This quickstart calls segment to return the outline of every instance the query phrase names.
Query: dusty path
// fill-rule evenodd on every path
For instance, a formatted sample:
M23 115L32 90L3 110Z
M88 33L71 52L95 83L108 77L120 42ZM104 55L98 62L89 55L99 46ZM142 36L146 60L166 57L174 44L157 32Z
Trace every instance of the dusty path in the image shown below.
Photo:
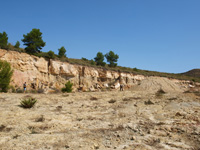
M17 149L27 149L31 150L42 149L64 149L75 150L79 149L83 150L98 149L104 150L109 149L115 149L119 150L123 149L134 150L140 149L155 150L200 150L200 97L190 94L179 92L156 95L155 93L148 93L140 91L125 91L123 92L115 91L113 92L89 92L81 93L59 94L0 94L0 149L6 150ZM35 107L31 109L24 109L19 107L20 99L30 95L38 100Z

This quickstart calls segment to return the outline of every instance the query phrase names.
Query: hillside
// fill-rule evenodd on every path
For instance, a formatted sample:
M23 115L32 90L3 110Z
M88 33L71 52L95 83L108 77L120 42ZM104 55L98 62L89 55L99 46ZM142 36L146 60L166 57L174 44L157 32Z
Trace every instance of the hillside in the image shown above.
M88 66L96 68L103 68L107 70L116 71L118 71L128 73L132 73L137 75L152 76L166 77L169 78L181 80L187 80L191 81L200 82L200 73L198 73L198 76L186 75L188 74L182 73L184 74L180 73L175 74L173 73L160 72L154 71L144 70L136 68L132 68L119 66L112 68L111 68L107 65L104 67L93 65L90 62L90 60L76 59L69 58L65 60L71 64L77 64L85 66Z
M132 73L136 75L153 76L165 77L174 79L183 80L187 80L191 81L200 82L200 76L193 76L189 75L182 73L184 74L178 73L177 74L171 73L161 72L145 70L140 69L136 68L132 68L119 66L115 67L112 68L108 66L108 64L107 63L104 67L100 66L97 66L93 60L89 60L85 58L80 59L68 58L64 58L60 59L57 55L54 56L56 56L55 60L57 60L70 63L70 64L74 64L84 66L96 68L102 68L107 70L128 73ZM41 57L48 58L47 53L43 52L39 53L34 55Z
M60 90L65 84L68 81L72 82L73 84L74 91L88 91L111 90L115 90L119 88L119 84L124 84L127 89L140 84L142 80L147 79L150 75L158 78L151 78L150 81L155 83L156 87L161 87L156 85L166 84L160 80L166 81L167 85L177 88L172 84L177 84L182 86L187 87L191 84L189 80L194 81L200 82L200 78L197 78L179 74L173 74L142 70L135 68L120 67L120 66L112 68L108 66L102 67L91 64L89 60L64 58L63 60L58 58L54 59L49 59L45 57L30 55L26 53L21 53L14 51L8 51L0 49L0 59L5 60L10 63L14 71L11 84L14 91L20 91L24 82L27 82L27 87L30 91L37 92L37 90L41 90L47 93L50 92ZM148 81L147 85L152 85ZM164 80L163 77L167 77L165 78L169 80Z
M98 68L113 71L127 73L131 73L136 75L153 76L165 77L174 79L183 80L187 80L191 81L200 82L200 69L194 69L184 73L178 73L178 74L162 72L145 70L140 69L136 68L132 68L119 66L111 68L108 65L107 63L104 67L100 66L97 66L95 62L93 60L89 60L85 58L80 59L68 58L59 58L58 55L55 54L55 58L53 60L57 61L66 62L70 64L77 65L85 66L94 68ZM49 57L47 53L45 52L41 52L39 53L34 54L31 56L35 56L37 57L46 59L48 62L49 58ZM25 53L24 50L17 50L17 52L21 53L21 54ZM9 51L11 51L10 49Z
M200 69L193 69L187 72L183 73L182 74L184 75L193 77L198 78L200 78Z

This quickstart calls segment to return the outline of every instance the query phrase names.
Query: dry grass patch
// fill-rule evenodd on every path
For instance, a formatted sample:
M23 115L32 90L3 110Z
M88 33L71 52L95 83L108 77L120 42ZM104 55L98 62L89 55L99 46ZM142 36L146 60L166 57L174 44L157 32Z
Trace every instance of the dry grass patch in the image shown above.
M56 111L61 111L62 110L62 106L57 106L56 109Z
M0 125L0 132L8 132L12 130L12 128L11 127L7 127L4 125Z
M155 104L150 100L146 101L143 103L146 105L150 105Z
M34 120L36 121L34 122L44 122L45 120L44 116L42 115Z
M173 100L177 100L177 97L171 97L173 98L168 98L168 100L172 101Z
M95 101L99 99L96 97L91 97L90 100L91 100Z
M126 101L132 101L133 98L131 97L127 97L129 98L124 98L121 100Z
M117 101L113 99L112 99L107 102L109 103L115 103Z

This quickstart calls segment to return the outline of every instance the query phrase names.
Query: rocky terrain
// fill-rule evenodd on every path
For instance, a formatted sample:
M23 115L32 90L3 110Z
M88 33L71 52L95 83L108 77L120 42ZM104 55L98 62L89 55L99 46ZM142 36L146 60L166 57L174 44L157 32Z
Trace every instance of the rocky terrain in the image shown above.
M95 68L67 63L55 60L48 60L20 52L0 50L0 59L8 61L11 65L14 71L11 84L15 90L20 89L25 81L29 84L27 88L29 93L24 94L16 93L0 93L0 149L4 150L25 149L31 150L40 149L55 149L84 150L97 149L104 150L108 149L145 150L200 150L200 84L188 81L172 79L161 77L147 77L130 73L112 71L101 68ZM36 98L37 102L33 108L27 109L20 107L20 101L29 97ZM58 89L62 88L67 81L73 82L73 93L65 94L59 93ZM30 94L31 90L42 90L44 94ZM125 84L125 91L119 91L119 84Z
M98 149L103 150L112 149L143 150L200 150L200 92L197 86L194 93L192 89L186 92L169 80L152 77L142 81L141 84L136 86L132 89L123 91L87 92L80 92L65 94L28 94L1 93L0 96L0 149L4 150L23 149L35 150L36 149L56 149L60 150L64 149L75 150L79 149L82 150ZM19 106L21 100L28 97L33 97L38 100L34 108L29 109L25 109Z
M0 59L5 60L10 63L14 71L11 84L16 91L22 89L24 82L27 82L27 88L29 91L34 90L42 90L46 93L51 93L61 89L67 81L71 81L73 84L73 91L79 91L77 90L86 91L97 91L105 89L118 89L120 84L124 84L127 89L135 86L140 84L144 80L151 80L151 77L146 77L142 75L137 75L132 73L120 72L108 70L104 68L98 68L78 65L65 62L60 62L62 61L41 58L31 55L25 53L21 53L13 51L8 51L0 49ZM162 85L167 85L169 81L173 88L167 88L169 89L176 90L180 88L188 88L189 86L193 86L191 82L188 81L155 77L156 79L154 83L152 81L152 85L156 85L154 91L161 87L160 81L162 80Z
M118 72L108 70L101 68L95 68L84 66L74 64L70 64L66 62L62 62L57 60L47 60L41 57L41 58L25 53L21 53L13 51L8 51L0 49L0 59L5 60L10 63L14 71L11 84L17 89L22 88L24 82L27 82L28 89L43 89L47 93L53 91L53 90L62 88L67 81L71 81L73 83L74 91L77 91L78 88L80 88L84 91L95 91L95 88L99 87L100 88L104 88L112 86L114 88L119 88L119 82L130 86L136 84L138 80L142 80L145 76L136 75L128 73Z

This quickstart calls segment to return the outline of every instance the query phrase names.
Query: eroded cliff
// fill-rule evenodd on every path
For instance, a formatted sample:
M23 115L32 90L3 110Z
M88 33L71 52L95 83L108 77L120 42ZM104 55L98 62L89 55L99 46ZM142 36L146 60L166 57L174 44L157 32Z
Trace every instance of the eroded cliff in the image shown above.
M73 84L73 91L79 91L77 90L88 91L96 91L108 88L109 89L118 89L121 84L125 85L125 89L133 87L134 89L143 90L150 90L154 92L160 89L164 89L166 91L183 91L187 90L196 86L200 87L199 83L192 83L191 81L187 81L174 79L170 79L162 77L146 77L142 75L136 75L132 73L119 72L115 71L108 70L104 68L98 68L78 65L51 59L49 60L41 57L41 58L25 53L21 53L14 51L8 51L0 49L0 59L5 60L10 63L14 71L11 84L16 89L22 89L23 83L27 81L28 90L35 90L42 89L45 93L57 91L61 89L67 81L71 81Z
M118 88L120 83L126 84L126 87L130 87L133 85L137 84L137 82L145 78L144 76L127 73L119 72L112 71L100 68L94 68L85 66L70 64L66 62L63 62L55 60L48 60L24 53L21 53L13 51L8 51L0 49L0 59L8 61L11 65L14 71L11 84L17 88L22 87L23 83L27 81L28 89L34 88L32 89L45 89L46 91L51 90L59 89L63 87L65 83L69 80L74 84L74 90L77 90L79 88L86 91L91 90L92 91L99 88L107 88L105 87Z

